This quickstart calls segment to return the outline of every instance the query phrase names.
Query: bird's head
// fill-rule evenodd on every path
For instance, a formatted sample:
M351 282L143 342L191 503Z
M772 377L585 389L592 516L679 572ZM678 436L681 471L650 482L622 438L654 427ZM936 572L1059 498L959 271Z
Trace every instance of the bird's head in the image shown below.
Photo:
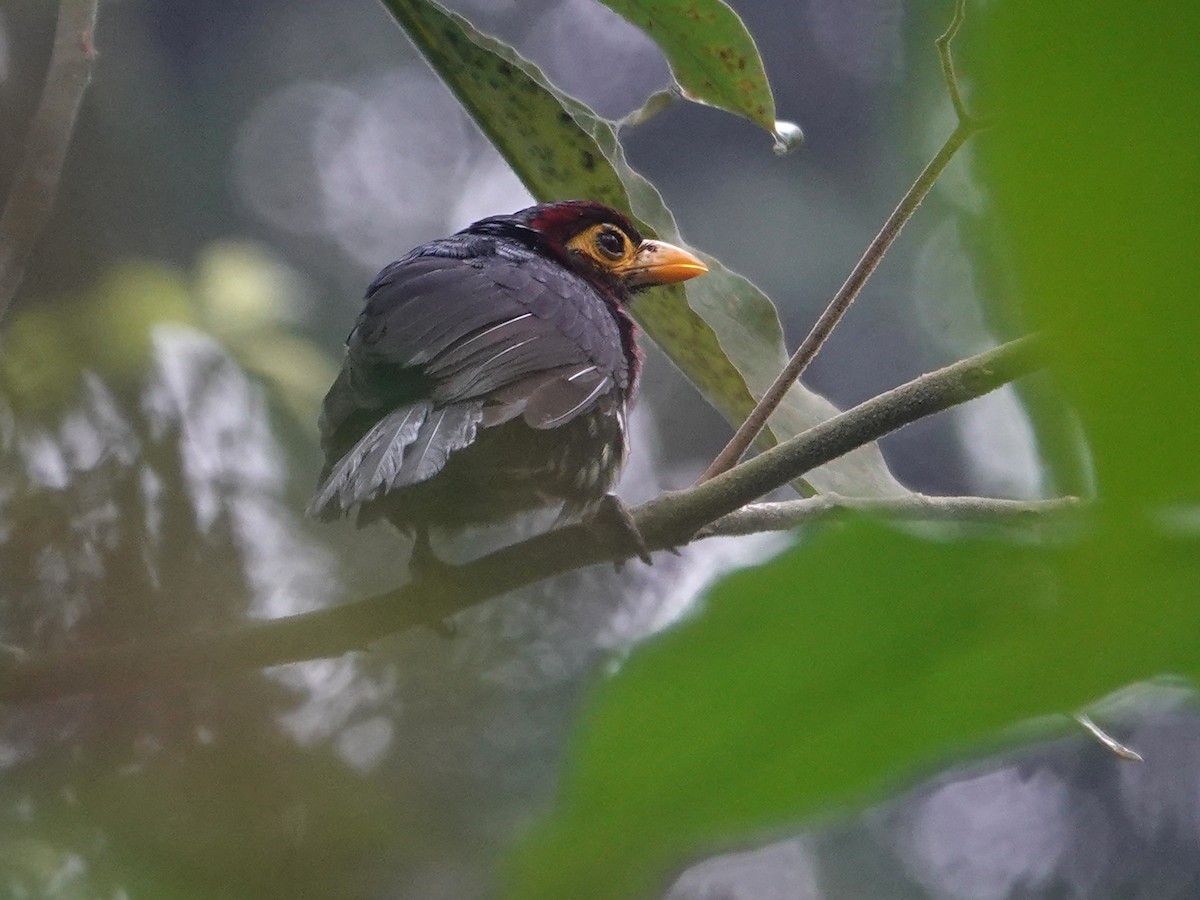
M529 207L510 216L497 217L472 225L470 231L494 224L508 228L517 236L532 243L622 301L635 291L652 286L681 282L704 274L708 267L693 254L667 242L643 238L634 224L623 214L594 201L565 201Z

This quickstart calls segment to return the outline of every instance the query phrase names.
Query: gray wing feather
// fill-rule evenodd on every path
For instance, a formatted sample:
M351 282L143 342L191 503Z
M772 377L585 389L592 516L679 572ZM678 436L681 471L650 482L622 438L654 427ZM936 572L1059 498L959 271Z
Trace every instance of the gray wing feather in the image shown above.
M334 465L316 493L306 513L313 517L344 514L352 506L391 488L396 482L405 457L405 449L416 441L427 418L433 407L431 402L425 401L393 411L378 422Z
M483 402L477 401L435 409L426 420L405 456L398 472L387 488L415 484L429 479L439 472L446 464L451 454L470 445L475 439L477 428L483 416Z
M613 379L593 366L578 372L574 376L564 375L548 382L531 394L523 411L525 422L535 429L548 429L557 427L592 408L603 397L614 389Z

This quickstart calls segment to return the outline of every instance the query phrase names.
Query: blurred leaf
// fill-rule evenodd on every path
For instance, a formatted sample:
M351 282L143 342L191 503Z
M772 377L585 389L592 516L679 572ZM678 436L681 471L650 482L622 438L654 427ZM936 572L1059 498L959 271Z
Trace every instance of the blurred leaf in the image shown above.
M88 883L87 868L80 856L42 839L7 834L0 836L0 866L6 895L10 897L48 897L54 900L84 900L95 896Z
M1072 548L1055 549L982 540L932 543L862 522L818 537L766 566L734 575L715 591L704 614L635 654L618 675L597 692L566 774L558 813L528 843L513 872L512 898L618 898L650 896L655 883L695 853L785 826L837 804L863 800L919 766L941 763L948 749L969 747L1027 716L1070 712L1123 684L1168 670L1198 671L1194 646L1200 634L1195 585L1200 582L1200 540L1169 540L1154 531L1113 529Z
M3 374L3 393L6 399L25 409L47 409L61 407L73 397L77 386L80 355L83 349L76 334L71 329L63 327L62 309L45 303L18 310L10 320L4 340L4 351L0 358L0 370Z
M263 382L270 394L302 428L315 434L321 401L337 373L337 365L313 342L292 332L294 323L308 301L309 289L299 274L266 249L250 242L216 241L203 248L195 266L195 291L205 327L226 347L242 367Z
M200 251L195 267L196 295L204 311L207 325L216 336L223 339L257 329L278 327L294 322L298 317L298 308L307 300L307 292L299 274L266 249L253 243L237 241L214 241Z
M380 896L380 859L408 861L437 853L439 836L431 833L413 793L400 788L381 790L378 782L350 769L324 746L300 747L278 731L270 685L244 680L213 696L222 706L216 715L232 730L210 744L192 744L176 735L170 749L129 759L129 742L160 735L162 726L133 702L120 713L110 710L106 735L89 734L88 751L45 751L7 775L6 787L25 804L22 816L0 833L0 896L40 898L150 898L166 900L319 897L356 898ZM169 695L173 715L203 732L212 727L212 711L199 712L178 695Z
M588 197L629 213L654 235L679 242L676 225L655 187L627 166L612 124L549 84L540 70L500 42L478 33L467 21L426 0L385 0L385 5L529 189L541 201ZM731 422L741 422L787 361L778 314L768 299L746 280L706 257L711 273L680 288L659 288L632 307L636 318L669 357ZM815 488L857 495L893 495L906 492L889 472L878 449L870 446L805 476ZM787 437L835 414L836 408L824 398L797 385L771 424L776 437Z
M713 106L747 117L774 133L775 127L775 104L757 47L737 13L721 0L601 0L604 4L641 29L656 42L667 58L674 77L688 99Z
M337 365L319 348L309 340L284 333L267 333L253 336L233 348L236 358L251 373L266 383L271 389L274 398L280 402L301 426L315 435L322 401L329 386L337 376Z
M24 409L50 409L75 399L81 371L88 369L118 383L138 381L151 360L150 335L157 325L183 322L211 333L244 369L258 378L270 394L303 428L315 430L321 399L336 374L336 364L311 341L293 332L293 321L307 297L307 287L295 272L255 244L220 241L205 246L198 256L193 279L167 265L140 260L124 261L110 269L91 293L44 302L20 311L10 325L0 369L8 398Z
M180 273L168 265L143 261L127 261L110 268L91 292L78 296L66 296L32 305L19 311L10 324L0 361L7 398L25 410L59 408L75 398L81 372L87 368L116 383L136 381L150 360L150 336L154 326L166 322L186 323L194 321L188 289Z
M1095 454L1099 487L1113 515L1128 515L1129 507L1161 500L1200 501L1200 417L1194 412L1200 392L1200 271L1193 261L1200 238L1200 119L1188 110L1200 89L1200 55L1196 51L1200 7L1175 4L1142 8L1109 0L1060 6L1047 18L1045 4L1024 1L991 5L973 28L987 26L979 103L1000 125L980 139L979 151L1001 218L1010 235L1024 302L1033 325L1051 330L1058 356L1057 374L1082 419Z
M180 271L169 265L143 260L131 260L117 264L104 275L92 296L79 303L76 314L68 317L87 349L84 364L110 376L138 377L149 359L151 331L163 322L194 323L195 319L189 290Z

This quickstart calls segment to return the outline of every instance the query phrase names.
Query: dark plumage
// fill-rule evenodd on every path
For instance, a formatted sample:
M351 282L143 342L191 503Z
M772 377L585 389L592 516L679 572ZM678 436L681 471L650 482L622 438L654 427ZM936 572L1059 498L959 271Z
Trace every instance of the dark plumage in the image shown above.
M477 222L455 235L422 245L384 269L367 290L366 304L348 338L344 364L325 400L319 426L326 460L309 513L330 520L357 508L359 525L380 518L422 536L430 526L451 528L503 520L518 512L561 503L568 514L587 511L611 489L625 458L625 411L636 389L640 363L635 326L625 308L632 292L651 285L683 280L703 273L703 263L684 251L661 242L644 241L627 217L593 202L576 201L538 206Z

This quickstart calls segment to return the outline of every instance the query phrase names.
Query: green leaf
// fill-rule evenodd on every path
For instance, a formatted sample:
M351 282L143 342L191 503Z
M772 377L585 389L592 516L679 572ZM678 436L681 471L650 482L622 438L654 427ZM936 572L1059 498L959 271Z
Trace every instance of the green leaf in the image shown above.
M838 804L866 801L925 767L943 762L948 749L976 747L1008 725L1029 717L1071 712L1121 685L1171 669L1195 673L1200 621L1194 586L1200 582L1200 540L1166 541L1154 531L1114 529L1075 547L1057 549L991 540L932 543L862 522L824 534L769 564L731 577L713 593L704 614L637 652L618 675L596 692L568 767L555 816L529 839L511 874L510 895L521 900L656 897L669 873L697 854L781 828Z
M756 45L737 13L721 0L600 0L607 6L646 33L663 51L676 81L688 99L747 117L774 133L776 125L774 99Z
M681 243L674 220L655 188L627 165L612 123L551 86L539 69L496 40L478 33L466 20L427 0L385 0L385 5L534 196L543 201L587 197L631 214L650 234ZM633 306L634 315L657 344L731 422L741 422L787 361L777 312L768 299L749 282L705 256L712 267L709 274L682 287L657 288ZM862 449L809 474L805 479L817 489L857 495L894 495L906 492L887 468L876 446ZM835 414L837 409L824 398L797 385L770 424L776 437L788 437Z
M1045 6L1025 1L995 5L978 23L989 25L979 103L1001 125L981 137L980 154L1002 222L1011 236L1024 303L1033 325L1051 331L1058 356L1056 374L1082 419L1095 455L1098 483L1114 516L1156 501L1195 503L1200 497L1200 418L1195 412L1200 387L1200 269L1193 260L1200 241L1200 122L1182 111L1200 91L1200 57L1195 47L1200 8L1187 5L1134 8L1114 0L1069 3L1047 18Z

